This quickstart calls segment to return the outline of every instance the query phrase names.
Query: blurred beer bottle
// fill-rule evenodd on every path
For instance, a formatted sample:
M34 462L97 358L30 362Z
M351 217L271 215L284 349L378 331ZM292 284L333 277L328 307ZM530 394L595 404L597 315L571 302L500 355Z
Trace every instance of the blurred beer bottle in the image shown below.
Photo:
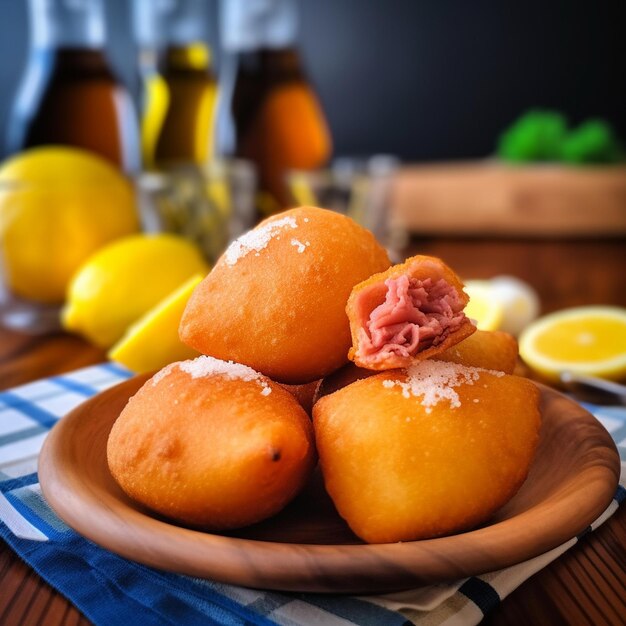
M217 95L217 83L212 68L211 51L207 43L210 18L208 0L138 0L138 5L145 5L145 12L159 12L158 19L153 20L155 29L162 29L162 52L156 54L158 65L148 75L148 80L144 81L146 98L142 120L142 142L144 161L147 166L161 166L183 162L204 163L212 157L213 140L214 112ZM144 27L149 21L142 20Z
M259 179L257 206L261 216L271 214L286 208L290 201L285 175L291 169L304 170L319 168L328 160L332 149L331 140L323 112L315 93L305 74L296 44L298 21L297 5L294 0L221 0L221 35L225 58L222 62L218 111L217 150L221 155L238 157L252 161L257 167Z
M173 0L132 0L132 11L133 33L138 52L138 68L140 89L139 98L141 149L142 164L145 169L154 169L156 146L167 111L169 103L169 91L166 83L159 71L158 65L164 49L166 40L166 19L172 7Z
M102 0L30 0L31 45L26 70L11 112L8 126L7 151L12 154L28 147L50 144L72 145L97 153L129 172L139 169L139 139L135 112L129 92L113 73L105 54L106 26Z

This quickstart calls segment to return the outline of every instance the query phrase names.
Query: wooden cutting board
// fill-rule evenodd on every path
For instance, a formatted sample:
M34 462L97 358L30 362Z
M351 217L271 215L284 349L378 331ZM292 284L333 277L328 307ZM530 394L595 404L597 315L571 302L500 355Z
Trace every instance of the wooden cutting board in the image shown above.
M394 180L391 202L393 221L415 234L495 235L545 237L570 237L623 236L626 232L626 166L569 167L560 165L508 165L490 161L408 166L400 169Z

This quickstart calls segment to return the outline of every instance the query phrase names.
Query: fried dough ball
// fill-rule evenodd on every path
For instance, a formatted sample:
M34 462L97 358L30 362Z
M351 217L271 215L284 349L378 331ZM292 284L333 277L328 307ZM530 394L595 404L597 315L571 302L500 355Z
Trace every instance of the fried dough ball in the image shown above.
M112 428L107 445L108 464L114 478L130 497L165 516L186 524L219 530L244 526L265 519L282 509L301 489L312 471L316 460L311 420L290 393L248 367L199 356L196 360L174 363L155 375L129 401Z
M408 367L411 363L429 358L458 343L476 330L474 324L462 313L469 299L458 276L438 258L418 255L369 278L353 288L346 309L350 322L352 341L349 358L361 367L374 370L381 370Z
M492 331L476 330L474 333L454 346L434 356L433 360L452 362L471 367L478 367L500 371L509 374L514 373L517 364L518 348L516 339L508 333L501 331ZM323 379L314 397L314 401L354 382L376 374L376 371L359 367L352 363L348 363Z
M458 363L463 365L502 371L510 375L514 372L518 358L518 345L516 340L511 334L501 331L494 331L478 330L459 343L436 355L432 358L439 360Z
M201 353L246 364L279 382L298 384L320 379L346 362L351 339L345 306L353 286L372 274L386 269L390 264L387 254L370 233L345 216L332 211L311 207L302 207L287 211L264 221L256 228L233 242L211 272L198 286L189 300L180 325L180 340Z
M357 536L370 543L405 541L429 538L462 531L484 522L514 495L525 479L538 442L540 421L538 388L527 379L441 361L430 360L416 363L407 370L393 370L362 379L319 400L314 407L313 414L316 442L326 488L338 511Z

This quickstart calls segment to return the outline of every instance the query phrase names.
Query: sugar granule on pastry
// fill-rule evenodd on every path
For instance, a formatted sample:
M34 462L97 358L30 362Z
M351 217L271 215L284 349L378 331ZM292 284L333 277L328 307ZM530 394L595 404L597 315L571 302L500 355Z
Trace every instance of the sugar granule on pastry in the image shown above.
M469 367L482 368L486 370L502 372L506 374L513 374L518 359L517 341L510 334L500 331L490 331L476 330L474 333L449 349L434 355L432 360L457 363ZM324 378L317 392L319 397L323 397L356 381L376 374L376 370L372 370L358 367L354 363L350 363Z
M258 228L249 231L241 236L230 244L224 255L225 263L230 266L236 265L237 261L253 251L257 253L266 248L271 239L276 236L285 228L297 229L298 225L294 218L289 216L269 221Z
M231 361L225 361L206 356L200 356L192 360L173 363L160 370L152 379L152 385L156 385L176 368L190 375L192 379L217 375L225 377L229 380L255 381L261 386L261 395L269 395L272 390L268 383L268 379L250 367Z
M498 377L504 376L504 372L460 365L455 363L436 361L422 361L414 364L406 370L406 380L398 380L386 379L382 381L382 385L388 389L398 386L402 391L402 395L408 399L410 395L421 398L421 404L425 407L426 413L431 413L433 407L443 400L447 400L452 408L459 408L461 404L458 393L454 388L463 385L471 385L480 378L481 373L488 373Z
M292 238L290 242L292 246L296 246L297 248L297 252L299 253L303 253L310 244L309 240L304 242L304 243L295 238Z

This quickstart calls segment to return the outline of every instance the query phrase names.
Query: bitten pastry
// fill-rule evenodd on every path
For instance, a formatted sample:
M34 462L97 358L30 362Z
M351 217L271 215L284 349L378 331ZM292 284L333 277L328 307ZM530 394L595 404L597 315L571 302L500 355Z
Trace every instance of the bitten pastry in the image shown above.
M465 530L484 522L514 495L525 479L538 442L540 423L538 387L526 379L457 364L430 360L416 363L407 370L392 370L363 379L320 399L314 407L313 414L316 441L326 488L338 511L357 536L370 543L405 541L434 537Z
M108 464L113 477L130 497L163 515L186 524L216 529L241 527L265 519L282 509L301 489L312 471L316 460L311 422L305 412L289 392L248 367L203 356L167 366L146 383L129 401L112 428L107 445Z
M307 383L321 378L346 362L351 340L345 306L353 286L373 274L390 267L388 256L372 235L349 218L335 212L311 207L300 207L269 218L231 244L209 275L198 285L188 303L180 325L180 336L183 342L204 354L223 359L231 359L250 366L277 381L292 384Z
M478 367L500 371L509 374L513 374L517 362L518 352L517 342L513 336L505 332L477 330L473 334L445 351L435 355L432 359L457 363L471 367ZM322 380L316 392L314 401L354 382L376 374L376 371L359 367L352 363L348 363Z
M403 263L392 267L363 281L352 290L346 309L350 322L352 345L349 356L358 366L374 370L380 370L407 367L415 361L426 359L451 347L470 335L476 330L474 324L462 312L469 299L463 288L463 284L453 271L438 258L425 256L414 256Z

